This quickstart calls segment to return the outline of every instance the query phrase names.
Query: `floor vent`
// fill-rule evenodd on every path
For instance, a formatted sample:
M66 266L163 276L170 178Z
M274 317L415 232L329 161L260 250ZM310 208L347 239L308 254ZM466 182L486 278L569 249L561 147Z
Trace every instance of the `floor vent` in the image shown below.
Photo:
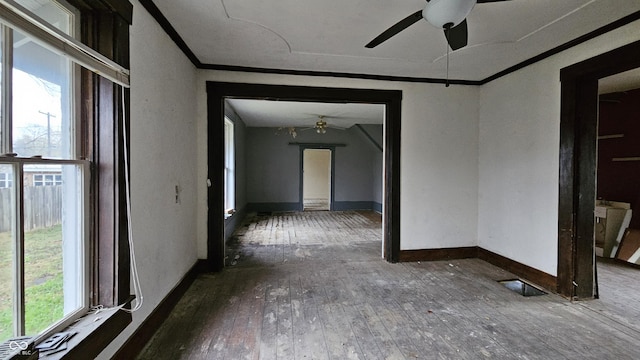
M509 289L525 297L534 296L546 295L547 293L542 290L519 279L512 279L506 280L497 281Z

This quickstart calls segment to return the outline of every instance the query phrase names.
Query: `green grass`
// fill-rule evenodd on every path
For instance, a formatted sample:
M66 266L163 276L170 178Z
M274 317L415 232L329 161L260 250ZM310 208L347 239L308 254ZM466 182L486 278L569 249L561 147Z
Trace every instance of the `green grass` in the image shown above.
M44 229L41 229L25 233L25 318L26 334L35 335L56 321L60 320L63 315L63 287L61 245L62 245L61 224ZM13 303L12 295L13 285L12 279L13 273L13 243L10 232L0 233L0 342L13 336L13 327L12 323Z

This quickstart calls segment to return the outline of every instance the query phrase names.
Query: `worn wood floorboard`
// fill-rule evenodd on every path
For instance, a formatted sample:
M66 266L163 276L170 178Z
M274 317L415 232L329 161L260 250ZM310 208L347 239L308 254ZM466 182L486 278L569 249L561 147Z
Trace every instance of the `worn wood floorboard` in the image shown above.
M478 259L390 264L381 259L381 215L370 212L323 212L278 213L268 216L250 215L228 243L227 266L222 273L200 275L140 355L139 359L504 359L640 359L640 270L613 263L599 262L600 300L571 302L552 294L535 297L524 297L509 290L496 281L516 276Z

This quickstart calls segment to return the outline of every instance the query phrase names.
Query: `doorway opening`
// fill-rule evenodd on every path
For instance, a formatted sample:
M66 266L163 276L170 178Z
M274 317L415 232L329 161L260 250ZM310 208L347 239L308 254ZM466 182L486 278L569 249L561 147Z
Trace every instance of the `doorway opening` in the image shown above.
M302 182L302 194L301 198L303 203L302 207L304 211L327 211L332 209L333 199L333 174L334 162L332 161L333 151L329 149L308 148L302 150L302 164L301 168L302 172L301 176Z
M598 81L603 78L640 67L640 40L627 45L562 69L561 74L560 170L558 228L558 251L557 292L565 297L577 299L589 299L595 297L595 222L594 209L596 202L596 178L598 122Z
M256 84L207 82L207 102L208 124L207 128L208 148L208 202L207 225L208 232L207 247L207 269L211 271L223 270L225 245L224 236L224 178L224 140L221 136L224 132L224 105L226 99L250 99L280 101L369 104L384 104L384 133L383 137L384 149L383 161L382 228L382 257L391 263L399 261L400 245L400 126L402 91L396 90L358 89ZM289 145L305 145L292 140ZM279 162L289 167L290 162Z
M640 137L640 123L632 119L640 110L640 68L628 71L600 79L598 83L599 103L598 114L596 188L595 221L595 297L599 297L600 290L610 291L610 284L604 283L600 286L602 281L599 275L604 265L619 261L623 261L634 264L640 264L635 253L640 254L640 244L636 240L640 225L640 219L637 212L640 208L640 193L637 188L637 184L640 180L640 161L636 156L637 144Z

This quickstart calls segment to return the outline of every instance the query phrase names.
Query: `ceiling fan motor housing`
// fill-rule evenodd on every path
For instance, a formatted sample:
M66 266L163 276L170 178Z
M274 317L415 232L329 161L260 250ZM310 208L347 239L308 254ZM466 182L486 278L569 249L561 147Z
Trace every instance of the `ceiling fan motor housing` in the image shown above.
M476 4L476 0L430 0L422 12L422 16L432 25L440 29L454 27L461 23L469 14Z

